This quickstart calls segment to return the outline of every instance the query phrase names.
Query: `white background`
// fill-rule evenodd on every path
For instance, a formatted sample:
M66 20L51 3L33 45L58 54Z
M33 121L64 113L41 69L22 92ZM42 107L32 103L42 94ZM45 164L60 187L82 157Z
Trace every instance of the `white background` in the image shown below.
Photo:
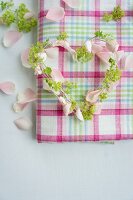
M30 45L36 37L36 34L31 33L29 34L25 34L21 40L16 45L9 49L4 48L0 44L0 82L8 80L15 82L17 87L15 96L7 96L1 93L0 94L0 200L133 200L133 141L128 141L116 142L115 145L107 144L78 143L56 144L37 144L35 137L35 125L32 131L28 132L23 132L17 129L12 121L20 116L28 116L32 118L35 124L35 105L29 107L23 112L18 115L12 111L12 105L15 101L17 92L23 90L28 87L35 88L35 80L31 71L22 67L20 61L20 55L21 51ZM37 0L30 1L26 0L22 0L32 9L37 10ZM0 37L1 39L6 29L0 26ZM21 2L16 0L16 4Z

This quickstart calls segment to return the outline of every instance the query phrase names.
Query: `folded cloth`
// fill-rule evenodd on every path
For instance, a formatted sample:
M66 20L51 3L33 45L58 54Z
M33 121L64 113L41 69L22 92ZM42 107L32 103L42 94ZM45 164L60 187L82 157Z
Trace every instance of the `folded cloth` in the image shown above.
M133 139L133 68L127 70L129 71L124 71L120 83L115 90L111 93L109 98L102 105L102 111L100 115L95 115L93 120L81 122L72 116L64 116L62 109L57 99L51 94L43 90L43 76L37 76L38 99L36 113L37 118L36 126L37 128L36 133L38 142L62 142L93 141L110 140ZM109 1L103 0L81 0L82 6L76 10L69 7L61 0L52 0L52 4L50 0L39 0L39 15L38 38L41 42L48 38L52 40L54 39L63 31L67 32L69 36L68 40L73 48L81 46L83 41L85 41L89 37L93 37L94 32L100 29L101 30L106 33L113 33L113 34L120 45L120 50L124 50L127 54L133 51L133 13L131 9L133 8L133 0L113 0ZM78 90L73 91L73 95L77 101L83 98L87 90L97 88L100 84L103 78L103 73L105 69L101 66L98 58L94 58L94 60L85 64L79 64L73 61L70 54L62 48L58 48L56 54L55 58L53 58L53 63L50 63L50 66L59 68L65 78L74 82L78 83ZM102 20L103 13L107 11L112 11L115 6L119 5L125 12L125 16L118 22L112 21L107 23ZM59 5L65 9L65 16L63 20L59 22L51 22L46 19L45 16L51 7L58 7Z

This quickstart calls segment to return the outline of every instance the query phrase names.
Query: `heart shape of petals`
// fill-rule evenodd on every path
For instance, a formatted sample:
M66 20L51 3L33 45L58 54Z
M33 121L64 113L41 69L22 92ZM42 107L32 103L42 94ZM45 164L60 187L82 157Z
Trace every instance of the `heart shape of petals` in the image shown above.
M8 95L12 95L15 91L15 84L12 82L6 81L8 82L4 82L0 83L0 90L6 94Z
M14 121L14 123L18 129L20 129L26 131L31 129L33 125L32 121L27 117L21 117L19 118Z
M64 8L60 7L55 7L57 8L51 8L48 12L46 16L46 18L52 21L58 22L64 18L65 14Z
M3 43L4 47L10 47L14 45L22 36L23 34L17 31L9 31L4 34Z

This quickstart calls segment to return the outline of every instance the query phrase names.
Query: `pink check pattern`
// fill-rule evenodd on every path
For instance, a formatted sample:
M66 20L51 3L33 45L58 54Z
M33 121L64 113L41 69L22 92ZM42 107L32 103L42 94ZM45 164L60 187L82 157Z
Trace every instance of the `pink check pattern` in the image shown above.
M103 103L102 111L100 115L95 115L93 120L91 121L80 122L71 116L67 117L63 115L62 109L58 101L52 96L42 89L43 87L43 76L37 76L38 100L36 110L36 130L38 142L56 142L99 141L112 140L133 139L133 68L124 71L119 85L111 95L109 99ZM109 2L105 0L83 0L83 7L79 10L74 10L70 8L61 0L52 0L53 5L65 7L65 18L60 23L48 22L45 17L46 14L51 5L49 0L39 0L39 15L38 38L39 41L43 41L47 38L54 39L62 31L67 31L70 37L69 41L74 48L81 45L82 41L86 40L88 36L91 37L95 31L100 29L105 32L109 32L114 34L120 45L120 49L125 51L127 54L133 52L133 29L132 25L133 17L133 13L131 9L133 6L132 0L113 0ZM63 48L59 48L58 57L56 63L65 78L79 83L79 90L74 94L78 101L82 95L89 87L94 88L98 86L104 76L104 69L100 66L100 62L97 57L93 61L82 66L76 64L71 61L70 56ZM114 22L106 23L102 21L102 16L105 11L111 11L116 5L120 5L125 11L125 17L119 22Z

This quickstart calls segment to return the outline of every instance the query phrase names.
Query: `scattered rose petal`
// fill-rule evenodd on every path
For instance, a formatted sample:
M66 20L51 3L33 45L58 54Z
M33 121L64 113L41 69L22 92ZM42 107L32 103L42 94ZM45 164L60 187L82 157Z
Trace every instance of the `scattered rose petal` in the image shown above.
M37 98L36 94L32 89L28 88L22 93L19 93L17 98L17 102L13 105L13 109L15 112L19 112L23 110L29 103L35 101Z
M96 54L97 53L103 51L103 47L97 44L92 44L92 53Z
M113 53L111 52L99 52L95 55L97 55L103 63L105 65L109 65L109 61L110 57L114 56L113 55Z
M5 33L4 36L3 41L3 45L6 47L10 47L16 43L22 36L22 33L21 33L17 31L9 31Z
M106 42L106 47L107 47L109 51L114 52L118 51L119 45L117 41L116 40L113 40Z
M77 118L81 121L84 121L84 119L81 111L80 108L77 108L75 114Z
M28 48L24 50L21 54L21 61L23 66L27 68L31 68L31 64L30 66L28 59L29 55L29 50L31 49Z
M68 102L64 105L63 106L63 111L65 116L67 116L71 113L70 108L71 110L71 104L72 103Z
M9 81L1 83L0 84L0 90L4 92L4 93L8 95L12 95L15 91L15 84L11 82L7 82Z
M34 13L32 12L28 12L24 15L24 19L32 19L30 18L34 17Z
M92 52L92 42L89 40L88 39L85 43L86 49L87 47L88 52Z
M53 68L51 74L52 79L57 82L64 82L64 77L63 77L61 72L57 69Z
M52 45L55 46L60 46L64 48L73 55L75 52L75 50L71 48L69 42L64 40L58 40Z
M43 85L43 89L47 91L51 91L51 89L45 80L44 78Z
M59 97L58 98L59 102L63 105L65 105L67 103L65 98L61 96Z
M122 59L125 54L123 50L121 51L119 51L115 52L115 58L118 63L121 59Z
M14 121L14 123L18 129L20 129L26 131L31 129L33 125L31 120L27 117L21 117L17 119Z
M26 104L22 103L19 103L17 102L13 104L13 110L17 113L21 112L29 103L24 103Z
M91 103L96 103L98 101L99 97L100 93L101 95L101 90L92 90L88 91L88 92L86 96L86 101L90 102Z
M57 8L51 8L48 12L46 16L47 19L58 22L64 18L65 13L64 8L60 7L55 7Z
M95 114L101 114L102 107L102 103L100 102L99 102L95 104Z
M46 49L45 48L46 55L47 53L47 58L52 59L57 58L57 57L58 53L57 55L58 51L58 48L54 47L56 48L51 47Z
M81 0L63 0L69 7L74 8L79 8L81 5Z

